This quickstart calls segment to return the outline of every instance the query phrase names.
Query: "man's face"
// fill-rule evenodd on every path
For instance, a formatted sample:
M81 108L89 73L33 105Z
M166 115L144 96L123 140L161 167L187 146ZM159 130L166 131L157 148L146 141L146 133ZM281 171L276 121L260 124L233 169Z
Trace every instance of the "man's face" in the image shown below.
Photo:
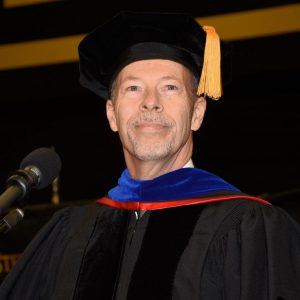
M205 110L205 102L203 98L196 98L192 94L192 77L189 70L182 65L173 61L156 59L152 60L137 61L128 65L121 70L116 79L116 83L114 93L114 100L107 100L107 115L112 131L118 131L123 146L125 157L133 157L143 161L156 160L162 160L175 155L192 145L192 131L199 129Z

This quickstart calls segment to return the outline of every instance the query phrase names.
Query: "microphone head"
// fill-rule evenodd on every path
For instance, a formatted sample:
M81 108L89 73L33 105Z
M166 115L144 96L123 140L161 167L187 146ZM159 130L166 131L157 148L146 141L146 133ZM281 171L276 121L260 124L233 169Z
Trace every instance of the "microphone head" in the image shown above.
M50 185L59 174L61 169L61 160L58 154L53 150L49 148L38 148L27 155L20 164L20 169L24 169L28 167L33 168L33 170L39 178L39 182L33 187L37 189L42 189Z

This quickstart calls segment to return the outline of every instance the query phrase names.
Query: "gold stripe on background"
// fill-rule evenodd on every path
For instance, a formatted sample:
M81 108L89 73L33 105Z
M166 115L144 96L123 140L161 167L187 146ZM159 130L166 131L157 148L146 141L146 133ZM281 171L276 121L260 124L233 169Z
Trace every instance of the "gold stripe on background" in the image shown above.
M300 31L300 4L289 5L271 8L212 16L196 19L203 25L210 25L214 26L222 39L231 41L287 33ZM75 35L71 36L24 42L0 45L0 70L6 70L20 68L62 63L70 62L74 62L78 60L77 47L84 35Z
M60 1L62 0L3 0L3 7L6 8L11 8L24 6L40 4L55 2Z
M10 44L5 44L0 46L0 70L4 70L11 69L43 65L73 62L78 60L77 47L80 41L83 37L83 35L74 35L76 36L71 36L41 40Z
M202 25L213 25L222 39L226 40L236 40L260 37L295 32L300 32L300 3L282 6L262 9L249 11L239 12L213 16L195 18Z

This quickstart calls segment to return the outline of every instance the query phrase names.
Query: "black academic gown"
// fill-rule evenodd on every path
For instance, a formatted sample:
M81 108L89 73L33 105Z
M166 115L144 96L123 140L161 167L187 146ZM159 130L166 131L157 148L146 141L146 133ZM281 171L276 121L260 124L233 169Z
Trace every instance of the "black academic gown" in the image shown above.
M98 204L76 207L65 208L55 214L52 219L39 233L27 248L22 257L5 279L0 288L0 300L33 300L37 299L54 300L94 300L123 299L138 300L219 300L223 299L236 300L300 300L300 226L284 211L278 207L240 198L227 201L170 208L148 212L137 222L133 212L113 208Z

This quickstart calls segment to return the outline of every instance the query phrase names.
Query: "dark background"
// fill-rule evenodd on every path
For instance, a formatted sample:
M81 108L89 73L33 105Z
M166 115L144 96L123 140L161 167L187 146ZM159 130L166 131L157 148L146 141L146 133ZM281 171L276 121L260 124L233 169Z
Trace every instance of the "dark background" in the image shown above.
M262 196L284 206L282 199L293 202L292 214L299 205L299 174L300 160L299 155L300 113L297 107L300 99L299 85L300 53L299 32L232 41L234 51L233 64L233 83L224 89L224 97L217 102L209 101L205 121L200 131L195 134L195 149L193 157L195 164L199 167L215 173L249 194ZM120 144L117 135L111 132L105 119L105 102L78 84L78 66L77 62L0 71L0 189L4 190L6 179L10 172L16 170L24 157L33 150L40 147L55 147L62 160L62 168L59 179L59 188L60 200L62 204L96 199L100 197L116 184L117 179L125 166ZM114 1L105 2L105 9L101 1L61 1L45 4L0 9L0 44L37 40L47 38L87 33L122 9L139 11L171 11L186 12L196 17L250 10L299 2L297 1L201 1L201 3L186 1L177 5L170 1ZM28 200L29 205L51 203L52 186L40 191L33 191Z

